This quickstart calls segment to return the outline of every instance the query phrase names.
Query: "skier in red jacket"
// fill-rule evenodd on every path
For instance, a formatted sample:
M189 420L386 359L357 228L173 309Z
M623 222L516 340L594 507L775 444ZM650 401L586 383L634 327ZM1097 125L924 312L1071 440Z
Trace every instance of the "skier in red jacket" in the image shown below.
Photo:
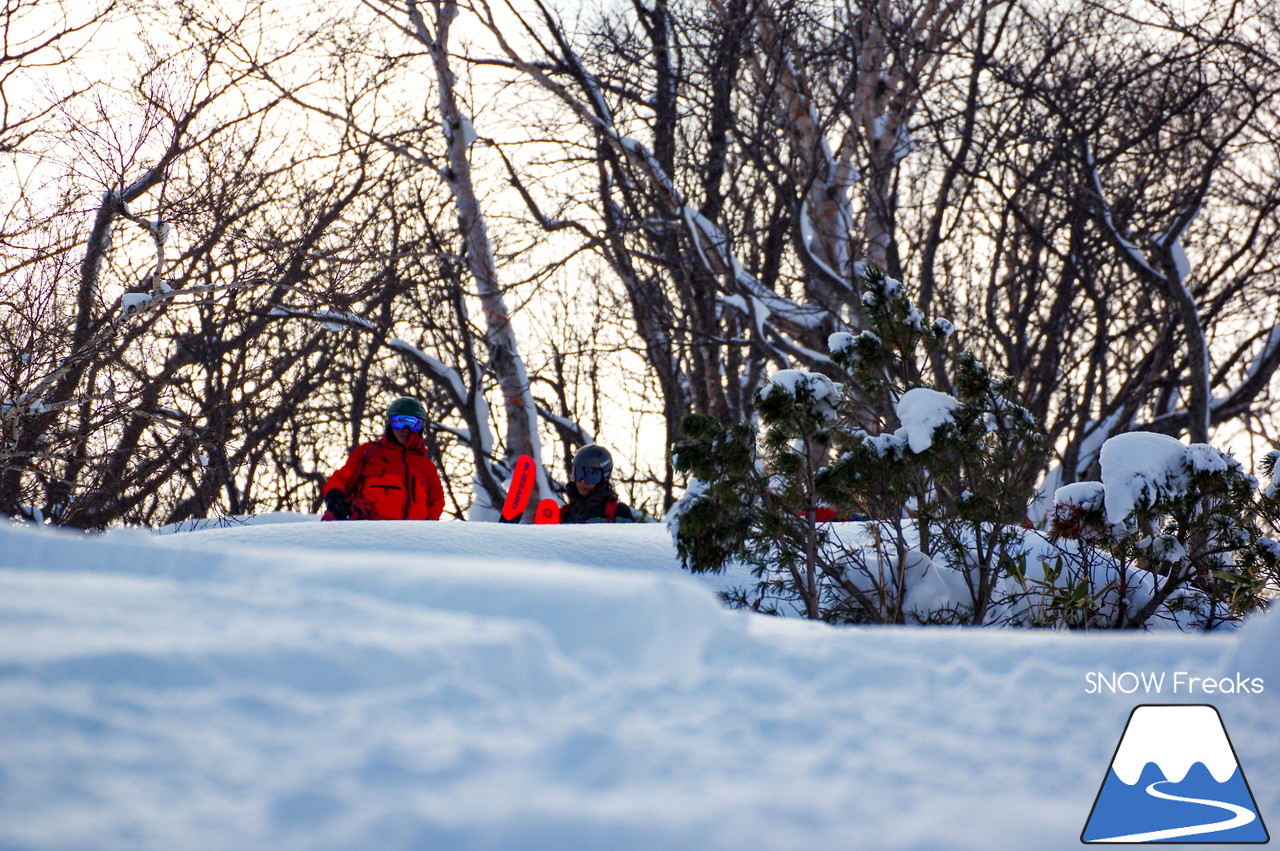
M444 494L436 466L427 455L421 433L426 421L426 411L420 402L408 397L400 397L388 407L385 433L379 440L363 444L351 453L344 465L328 479L323 488L324 500L328 510L324 519L438 520L444 508Z

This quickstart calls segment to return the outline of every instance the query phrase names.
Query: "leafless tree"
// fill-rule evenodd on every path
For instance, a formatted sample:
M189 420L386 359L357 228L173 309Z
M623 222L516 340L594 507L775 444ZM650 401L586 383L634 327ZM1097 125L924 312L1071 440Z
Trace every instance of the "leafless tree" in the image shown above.
M751 416L751 393L771 367L802 366L835 373L825 347L830 332L860 326L856 263L866 259L896 270L894 173L909 148L909 126L931 74L967 19L966 3L800 4L767 1L657 2L584 12L578 21L567 21L541 2L525 14L513 4L477 3L477 12L500 44L500 58L556 105L542 134L566 145L565 163L590 163L595 194L535 203L538 178L513 174L537 219L549 231L569 229L602 255L628 296L632 322L659 388L668 442L674 441L682 416L696 409L730 421ZM542 215L542 208L579 211L572 217ZM595 146L589 160L583 155L583 131Z
M863 328L859 264L868 261L920 287L915 299L931 316L946 316L985 361L1014 375L1060 457L1049 484L1089 476L1103 438L1136 427L1192 436L1268 430L1280 349L1280 285L1270 256L1280 233L1276 15L1258 1L1188 9L1089 2L1046 12L1004 0L797 3L792 0L647 0L558 12L544 3L370 0L337 11L298 5L287 20L254 3L54 7L14 0L3 23L1 154L12 174L0 233L0 511L91 527L316 506L319 483L352 446L375 431L388 395L419 395L432 413L428 446L447 471L453 513L500 502L512 457L526 451L547 463L541 493L581 442L633 428L636 443L672 444L687 412L750 420L753 391L773 369L798 366L841 378L826 349L830 333ZM141 47L108 87L62 72L100 25L125 12L146 17L155 48ZM668 462L635 459L630 476L638 499L670 501L679 485ZM39 100L17 95L43 68L49 81ZM461 16L484 25L474 43L458 42ZM639 423L665 423L656 441Z
M1280 233L1280 186L1272 176L1280 159L1275 119L1278 89L1267 51L1276 38L1275 21L1263 7L1237 3L1197 17L1153 3L1141 9L1092 4L1040 17L1009 6L974 33L968 74L955 74L951 88L958 110L932 113L933 150L948 194L914 230L932 293L979 350L1022 380L1026 401L1045 424L1062 457L1052 482L1090 476L1103 440L1122 431L1147 428L1206 442L1214 429L1249 421L1272 406L1270 388L1280 358L1274 314L1280 294L1271 255Z
M289 311L314 310L339 290L358 301L361 286L379 299L396 288L376 286L388 267L374 226L398 162L366 139L283 139L271 129L286 101L261 84L261 67L298 58L305 39L247 63L236 53L244 34L235 27L205 28L192 16L177 22L187 46L139 68L131 107L99 90L61 105L63 161L88 164L64 177L68 199L56 217L30 231L41 238L8 254L13 314L8 314L3 454L0 458L0 511L91 528L123 521L163 523L220 512L250 513L263 504L262 493L296 493L299 479L314 486L326 464L312 453L300 452L298 440L323 447L311 423L300 429L310 399L341 378L330 333L318 324L288 323ZM272 508L301 507L297 499L277 500Z
M591 162L595 187L553 207L580 211L573 217L546 217L536 178L517 173L534 218L549 230L576 232L603 256L630 300L631 318L658 386L670 440L683 412L699 410L729 421L750 416L749 391L769 368L799 365L835 374L824 356L827 333L860 325L854 263L863 259L921 285L919 300L932 314L950 316L983 357L1021 379L1026 400L1048 430L1062 460L1056 481L1086 474L1106 436L1142 427L1207 441L1212 430L1256 421L1271 403L1270 388L1280 355L1274 315L1277 283L1268 257L1277 238L1275 16L1261 3L1187 10L1153 2L1140 9L1090 2L1043 13L1005 2L825 5L724 1L704 3L638 3L566 19L549 7L477 6L502 46L502 60L560 105L540 131L565 142L565 162ZM595 143L589 155L574 124Z
M114 15L118 7L118 0L97 0L93 2L68 2L64 0L7 0L0 16L0 154L29 150L42 121L81 92L73 88L61 88L50 93L40 91L42 72L66 71L93 37L96 30Z

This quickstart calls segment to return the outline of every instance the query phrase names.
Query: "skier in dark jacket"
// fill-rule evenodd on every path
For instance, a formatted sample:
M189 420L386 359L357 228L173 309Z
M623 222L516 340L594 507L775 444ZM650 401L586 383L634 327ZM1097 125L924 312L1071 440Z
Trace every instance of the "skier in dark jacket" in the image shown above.
M444 508L444 494L436 466L427 455L422 433L426 420L426 412L420 401L401 396L388 407L386 429L379 440L363 444L353 451L343 466L328 479L323 489L327 512L324 519L438 520Z
M568 487L568 502L561 510L561 522L566 524L616 522L636 522L631 509L620 502L610 480L613 464L610 453L601 446L590 444L579 450L574 457L572 468L572 481Z

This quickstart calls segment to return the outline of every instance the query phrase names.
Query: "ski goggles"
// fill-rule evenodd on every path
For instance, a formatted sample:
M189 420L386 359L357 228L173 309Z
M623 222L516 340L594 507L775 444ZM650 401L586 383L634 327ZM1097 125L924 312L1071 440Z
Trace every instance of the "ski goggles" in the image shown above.
M604 480L605 475L603 469L592 467L586 467L579 465L573 465L573 477L574 481L582 481L588 484L597 484Z
M407 429L412 432L417 433L421 432L424 424L424 419L411 415L395 415L389 418L389 422L391 429L396 430Z

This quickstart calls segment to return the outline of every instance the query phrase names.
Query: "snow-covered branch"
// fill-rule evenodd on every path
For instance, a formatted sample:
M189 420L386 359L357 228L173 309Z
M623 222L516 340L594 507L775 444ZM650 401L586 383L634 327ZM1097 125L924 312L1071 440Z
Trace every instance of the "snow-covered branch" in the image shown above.
M1129 268L1143 281L1160 289L1178 317L1186 342L1189 430L1192 440L1201 443L1208 442L1212 410L1211 373L1207 338L1196 299L1186 282L1191 270L1181 243L1181 237L1193 220L1208 187L1207 182L1202 185L1196 200L1179 214L1158 244L1164 255L1159 264L1153 262L1146 253L1129 239L1115 220L1105 189L1100 169L1090 147L1085 145L1085 163L1095 196L1096 218L1109 241L1118 249Z

